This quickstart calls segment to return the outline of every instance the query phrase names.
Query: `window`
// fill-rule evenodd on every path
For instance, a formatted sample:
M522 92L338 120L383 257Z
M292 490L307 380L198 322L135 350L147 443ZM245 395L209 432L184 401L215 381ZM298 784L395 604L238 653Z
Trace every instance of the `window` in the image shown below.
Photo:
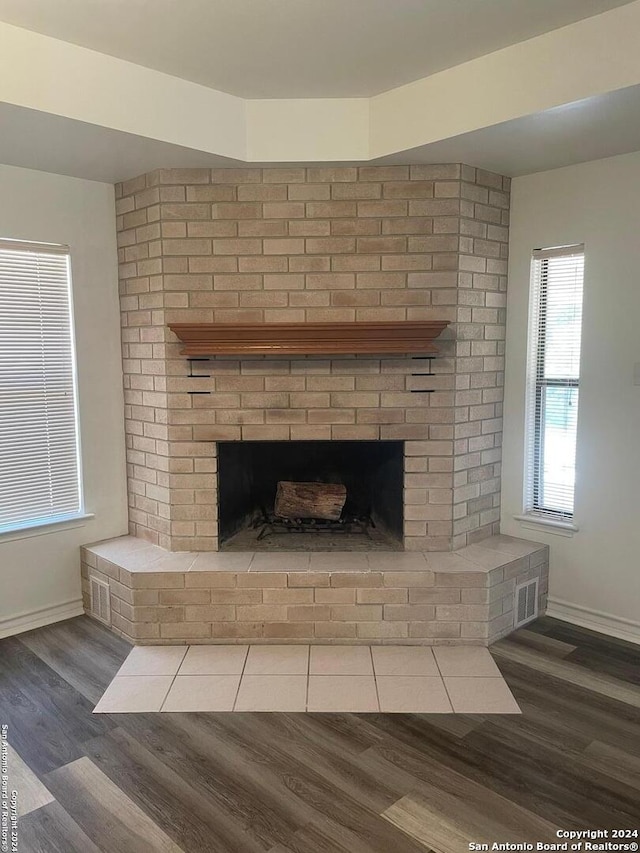
M69 251L67 247L0 240L0 532L50 523L76 517L82 513L74 345L73 334Z
M533 253L532 266L528 365L527 376L527 408L525 474L525 513L560 520L573 518L574 502L576 443L579 388L584 254L583 245L537 250Z

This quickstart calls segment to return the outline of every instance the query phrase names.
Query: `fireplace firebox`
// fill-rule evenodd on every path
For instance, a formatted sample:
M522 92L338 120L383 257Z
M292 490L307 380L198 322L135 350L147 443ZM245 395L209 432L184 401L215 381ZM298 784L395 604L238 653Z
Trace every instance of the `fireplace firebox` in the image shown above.
M404 441L243 441L218 443L219 532L221 550L403 550ZM278 482L339 484L346 487L346 500L339 519L329 520L311 517L279 517L274 509Z

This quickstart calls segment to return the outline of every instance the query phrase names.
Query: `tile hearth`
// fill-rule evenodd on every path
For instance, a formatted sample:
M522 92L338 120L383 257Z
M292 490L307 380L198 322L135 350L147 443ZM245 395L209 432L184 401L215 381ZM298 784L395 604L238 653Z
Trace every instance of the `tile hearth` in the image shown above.
M83 596L87 612L92 616L91 593L101 583L109 596L110 612L106 617L111 628L137 645L221 643L226 644L278 643L430 645L487 645L514 629L514 598L517 585L537 579L539 611L544 612L548 572L548 546L506 536L495 536L455 552L295 552L171 553L133 537L122 537L82 548Z
M216 646L146 646L133 649L96 707L94 713L207 712L455 713L518 714L520 710L488 650L475 647L442 647L433 649L421 646L220 645Z

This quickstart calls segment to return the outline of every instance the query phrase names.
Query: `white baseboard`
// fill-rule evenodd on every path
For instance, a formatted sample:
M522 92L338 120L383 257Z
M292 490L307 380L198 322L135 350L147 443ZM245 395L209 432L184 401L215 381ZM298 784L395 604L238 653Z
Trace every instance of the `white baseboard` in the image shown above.
M0 620L0 638L12 636L37 628L78 616L84 613L82 599L78 598L49 607L43 608L6 619Z
M633 643L640 644L640 622L633 621L550 597L548 601L545 615L582 627Z

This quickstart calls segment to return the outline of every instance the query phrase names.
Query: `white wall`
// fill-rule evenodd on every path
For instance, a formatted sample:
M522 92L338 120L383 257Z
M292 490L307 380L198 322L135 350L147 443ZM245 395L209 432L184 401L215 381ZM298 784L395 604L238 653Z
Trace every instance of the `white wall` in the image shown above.
M502 532L546 542L551 548L550 614L640 643L640 387L633 385L633 364L640 361L640 152L514 179L513 184L507 336ZM524 391L530 258L533 248L585 242L585 277L581 385L580 389L575 520L580 530L571 537L556 535L542 529L528 530L512 517L522 512Z
M96 517L76 527L18 539L0 538L0 636L80 612L79 545L127 532L123 410L114 200L111 185L0 165L0 237L69 244L71 249L78 370L80 418L86 510Z

